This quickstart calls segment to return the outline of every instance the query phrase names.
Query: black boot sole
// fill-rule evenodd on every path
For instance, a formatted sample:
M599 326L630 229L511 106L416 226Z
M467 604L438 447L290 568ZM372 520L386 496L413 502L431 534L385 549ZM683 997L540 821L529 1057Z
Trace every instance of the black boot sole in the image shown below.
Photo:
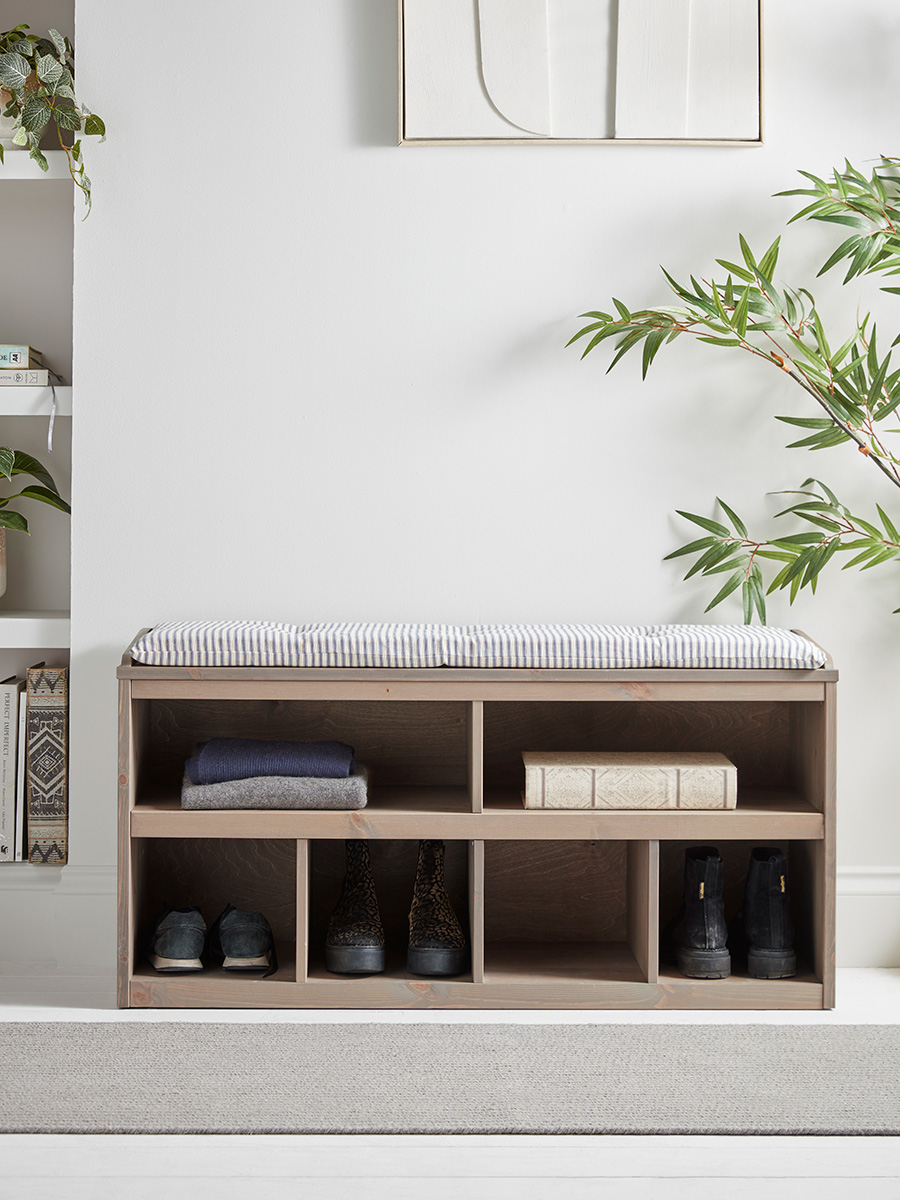
M751 947L748 952L747 963L748 973L752 978L769 979L777 979L793 977L797 972L796 952L785 950L765 950Z
M703 950L691 948L679 948L677 963L680 972L687 977L703 979L723 979L731 974L731 957L728 949L710 950Z
M384 972L386 963L385 947L326 946L325 951L325 967L330 972L340 974L370 974Z
M446 948L420 948L408 947L407 968L410 973L422 976L455 976L463 973L467 965L468 956L466 949Z

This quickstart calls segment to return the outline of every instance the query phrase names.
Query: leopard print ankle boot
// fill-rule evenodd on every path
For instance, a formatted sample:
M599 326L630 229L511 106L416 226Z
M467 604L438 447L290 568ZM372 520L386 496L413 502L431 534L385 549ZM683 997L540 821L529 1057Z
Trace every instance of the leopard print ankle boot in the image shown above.
M345 844L347 868L339 902L330 919L325 945L325 963L327 971L345 974L367 974L385 971L385 937L380 915L370 863L369 845L367 840L347 840Z
M444 842L439 840L422 840L419 844L418 864L409 919L410 931L407 966L410 973L425 976L453 976L463 972L467 963L466 939L448 896L444 881Z

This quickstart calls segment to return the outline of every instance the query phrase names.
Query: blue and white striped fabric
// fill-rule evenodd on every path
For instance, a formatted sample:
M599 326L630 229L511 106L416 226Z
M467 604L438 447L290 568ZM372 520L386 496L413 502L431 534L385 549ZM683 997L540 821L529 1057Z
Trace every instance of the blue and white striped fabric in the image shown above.
M651 626L648 635L652 667L710 669L738 668L761 669L810 669L822 667L828 658L816 644L798 634L778 628L738 625L700 625L674 624Z
M188 621L163 623L150 631L137 641L132 649L132 658L139 663L160 666L200 666L223 667L262 666L304 666L302 634L300 627L290 624L254 621Z
M538 668L593 669L653 667L653 646L648 637L651 627L603 625L559 624L510 624L506 625L476 625L461 627L459 640L451 649L449 665L482 668Z
M337 622L302 626L306 650L305 665L312 667L368 667L425 668L447 666L447 648L452 627L438 624L364 623Z
M644 668L719 669L814 669L824 666L827 656L811 641L787 630L739 625L669 625L637 626L564 624L452 626L437 624L369 623L325 623L300 626L270 622L193 622L169 622L153 629L136 643L131 654L138 663L162 666L288 666L354 668L432 668L439 667L553 669L629 669Z

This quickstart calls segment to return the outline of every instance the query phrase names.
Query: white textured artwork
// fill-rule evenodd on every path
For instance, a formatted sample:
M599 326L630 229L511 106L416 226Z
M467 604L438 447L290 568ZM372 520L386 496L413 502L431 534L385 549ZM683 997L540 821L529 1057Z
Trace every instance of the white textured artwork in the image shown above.
M760 0L401 0L403 141L675 139L758 141L760 136Z

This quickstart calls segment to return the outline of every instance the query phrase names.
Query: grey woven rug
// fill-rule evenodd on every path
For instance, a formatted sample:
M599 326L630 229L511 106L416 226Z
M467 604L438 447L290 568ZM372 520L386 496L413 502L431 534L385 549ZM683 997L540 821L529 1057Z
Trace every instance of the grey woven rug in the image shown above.
M743 1134L896 1135L900 1130L900 1026L502 1025L115 1023L8 1023L0 1027L0 1129L4 1132L166 1133Z

